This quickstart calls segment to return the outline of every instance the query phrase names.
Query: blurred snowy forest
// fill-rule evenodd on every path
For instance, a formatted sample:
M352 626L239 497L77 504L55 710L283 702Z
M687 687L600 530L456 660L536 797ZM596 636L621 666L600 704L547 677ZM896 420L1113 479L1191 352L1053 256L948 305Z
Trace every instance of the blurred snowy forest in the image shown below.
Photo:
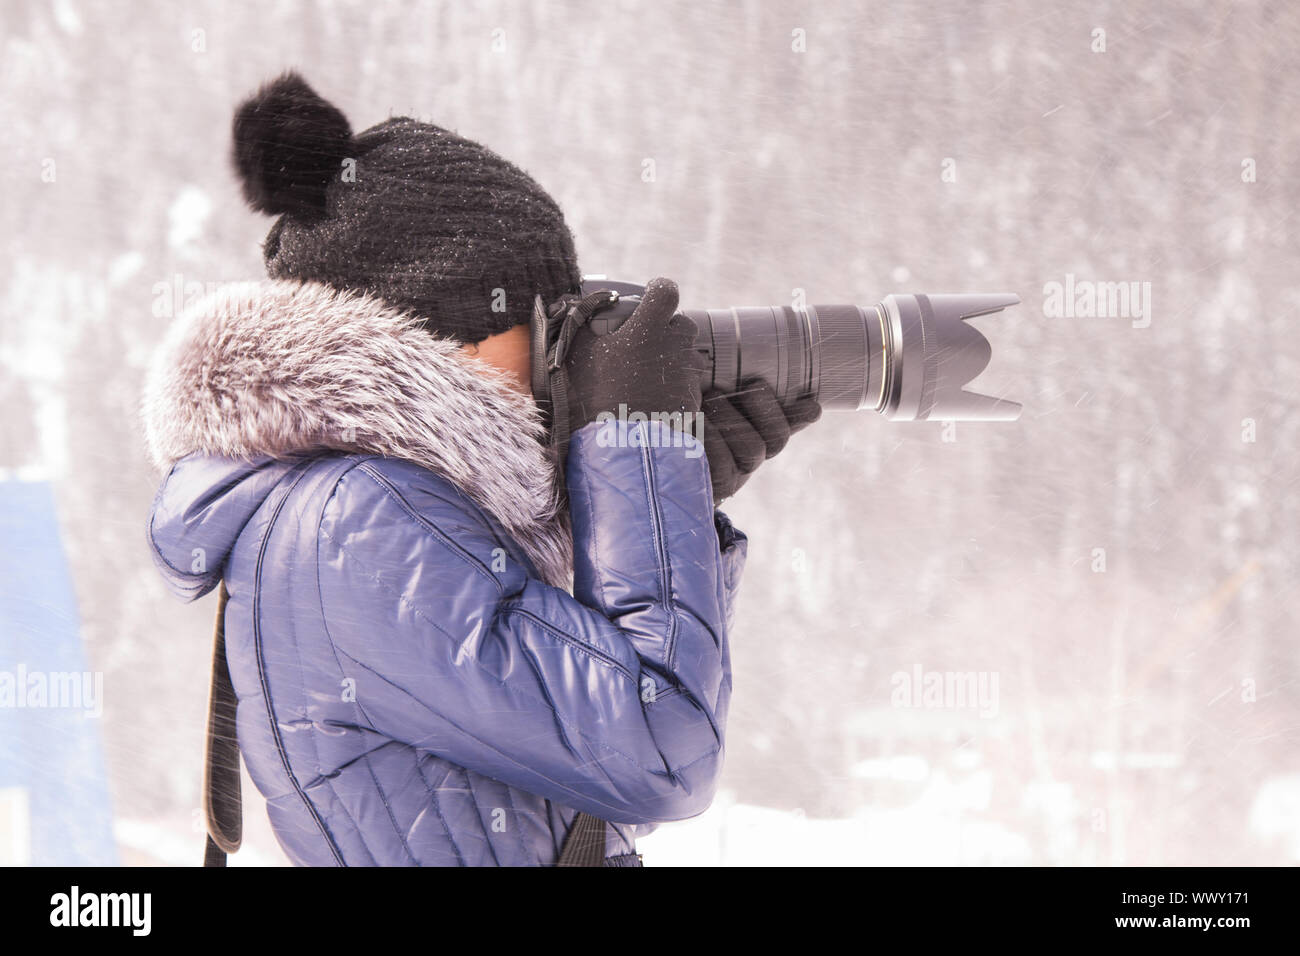
M810 301L874 303L889 292L1018 292L1024 304L976 324L991 336L995 357L981 384L1026 404L1017 424L893 424L867 412L828 414L760 472L726 509L751 542L732 650L735 688L722 797L704 818L665 827L644 842L645 862L1280 864L1300 862L1300 713L1296 635L1300 457L1299 377L1300 6L1277 2L707 3L666 2L4 3L0 6L0 157L7 172L0 219L0 467L9 478L52 480L90 667L104 674L103 736L117 842L123 862L197 864L202 840L196 831L213 597L185 607L166 593L145 549L145 518L159 478L146 460L137 407L144 368L169 319L156 314L161 289L263 276L259 246L272 222L245 208L227 160L232 108L262 81L294 65L361 130L391 115L414 115L481 141L529 171L565 209L586 272L633 280L672 276L689 307ZM1049 315L1044 287L1067 279L1150 284L1149 320ZM996 677L996 707L900 705L899 681L918 672ZM248 863L283 860L247 779Z

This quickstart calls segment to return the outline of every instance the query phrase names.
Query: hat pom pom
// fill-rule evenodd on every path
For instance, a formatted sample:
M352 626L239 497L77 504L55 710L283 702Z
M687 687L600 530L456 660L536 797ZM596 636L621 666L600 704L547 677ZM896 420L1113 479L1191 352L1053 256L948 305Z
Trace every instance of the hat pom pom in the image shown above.
M233 124L233 158L247 202L255 210L274 215L289 213L304 215L318 214L324 210L326 188L337 173L352 141L351 127L343 113L312 90L299 74L290 70L264 86L237 109Z

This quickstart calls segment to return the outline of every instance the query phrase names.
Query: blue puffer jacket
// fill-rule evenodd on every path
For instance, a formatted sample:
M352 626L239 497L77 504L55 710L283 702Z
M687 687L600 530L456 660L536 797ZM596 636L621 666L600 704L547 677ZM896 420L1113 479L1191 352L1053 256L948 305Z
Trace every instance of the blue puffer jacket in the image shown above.
M673 444L657 423L589 425L573 437L566 468L572 541L572 594L558 586L541 526L564 527L542 511L524 519L479 485L497 485L490 462L516 483L540 446L527 408L449 349L420 356L401 353L394 341L428 352L428 344L379 304L273 283L223 298L176 325L150 376L145 420L155 458L170 468L154 504L147 535L156 561L173 590L192 601L225 580L229 595L226 632L241 751L287 856L301 865L552 865L577 810L612 821L608 856L633 852L635 838L659 822L691 817L709 806L722 767L730 682L727 630L745 553L745 539L712 505L706 459ZM447 425L447 388L475 394L485 380L495 392L482 418ZM356 394L388 374L397 358L415 364L423 381L395 400L387 380L376 387L374 406ZM424 437L394 436L393 401L406 402L440 422ZM374 357L358 358L358 314ZM484 469L465 463L481 452ZM321 446L354 445L352 453Z

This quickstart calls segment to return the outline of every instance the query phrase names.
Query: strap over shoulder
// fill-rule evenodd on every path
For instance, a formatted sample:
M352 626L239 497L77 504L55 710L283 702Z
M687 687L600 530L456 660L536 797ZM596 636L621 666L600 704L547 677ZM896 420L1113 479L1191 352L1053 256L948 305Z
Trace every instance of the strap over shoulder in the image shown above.
M228 594L224 581L219 588L213 640L213 663L209 699L203 787L204 812L207 834L204 867L225 867L226 855L238 851L242 840L242 802L239 752L236 731L236 699L229 673L225 649L224 620Z

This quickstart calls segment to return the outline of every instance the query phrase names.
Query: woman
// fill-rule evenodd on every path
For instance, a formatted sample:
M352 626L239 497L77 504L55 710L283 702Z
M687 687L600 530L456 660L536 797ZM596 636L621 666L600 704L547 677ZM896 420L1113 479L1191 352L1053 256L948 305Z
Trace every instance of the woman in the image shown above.
M713 506L818 412L812 404L784 413L761 387L743 401L713 395L705 405L706 457L666 438L662 422L598 424L599 413L627 409L699 412L702 406L690 321L676 312L676 286L656 280L633 317L614 335L575 339L566 364L572 435L565 462L555 462L529 390L527 332L536 296L547 304L577 291L580 278L570 234L557 205L525 173L476 143L408 118L393 118L355 136L341 113L290 72L262 88L235 114L234 158L249 204L278 218L263 248L271 281L229 287L193 305L169 332L146 383L145 426L153 460L166 471L149 520L149 541L158 566L175 593L193 601L224 582L226 652L236 698L239 748L286 854L299 865L554 865L579 811L608 822L605 865L638 865L634 839L657 823L697 815L710 804L722 765L730 680L727 632L747 542ZM710 406L728 426L709 436Z

